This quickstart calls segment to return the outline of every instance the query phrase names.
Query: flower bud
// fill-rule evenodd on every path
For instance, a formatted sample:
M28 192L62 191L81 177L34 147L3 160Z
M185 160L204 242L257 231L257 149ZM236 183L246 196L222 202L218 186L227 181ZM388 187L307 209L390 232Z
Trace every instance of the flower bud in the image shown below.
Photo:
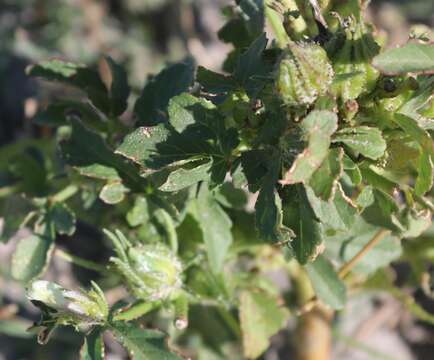
M336 80L333 86L333 92L345 102L349 100L354 100L362 94L373 90L380 73L370 64L372 59L378 52L379 48L368 28L361 20L357 20L353 17L350 17L341 23L341 27L327 45L328 53L333 62L333 66L336 74Z
M55 319L57 324L64 325L73 325L79 328L87 328L90 326L104 323L108 316L108 305L102 292L96 284L92 283L93 289L87 292L70 290L66 289L55 283L43 280L39 280L32 283L30 287L27 291L27 296L29 300L42 309L44 313L49 313L51 319Z
M178 258L172 251L162 244L142 245L132 245L121 232L117 231L115 235L107 231L106 233L114 243L118 257L112 257L110 260L125 279L132 294L140 299L151 301L165 300L176 294L182 285L181 277L182 269L182 264Z
M318 97L326 93L333 79L333 70L331 65L328 60L326 52L318 45L311 43L290 43L288 48L284 53L278 66L276 85L277 91L284 103L289 106L303 106L312 104Z

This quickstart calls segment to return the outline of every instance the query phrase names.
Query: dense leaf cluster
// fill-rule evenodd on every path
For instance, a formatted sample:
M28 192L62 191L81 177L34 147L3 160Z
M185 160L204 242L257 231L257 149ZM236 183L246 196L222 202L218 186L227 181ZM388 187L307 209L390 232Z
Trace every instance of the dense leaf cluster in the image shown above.
M416 42L383 53L370 25L365 23L355 0L323 11L325 20L309 7L287 12L258 0L242 0L224 10L229 20L219 33L220 38L234 47L224 64L224 74L196 66L192 58L170 65L148 80L129 114L128 101L133 102L124 69L110 58L102 59L98 70L58 60L45 61L29 68L29 75L75 87L82 93L78 98L56 101L34 119L38 124L56 128L57 150L52 144L36 143L5 150L3 158L14 159L4 176L10 196L2 202L4 219L0 235L5 241L21 226L32 228L32 234L19 240L12 262L12 276L27 283L41 276L49 263L58 235L73 235L77 218L99 227L120 228L124 232L109 233L117 254L108 268L126 281L135 299L134 305L114 305L106 322L88 333L82 352L83 359L102 359L101 330L110 329L137 359L174 359L180 357L166 349L163 332L138 328L135 319L156 308L172 309L177 320L186 320L186 302L191 303L190 328L202 334L205 346L221 354L219 335L231 339L241 336L245 357L255 358L268 348L268 339L284 326L289 316L278 289L265 274L271 269L286 269L296 266L307 272L318 301L338 311L346 302L345 270L337 271L377 237L379 241L350 271L366 278L402 255L401 238L416 238L430 226L433 207L430 195L433 182L433 117L434 63L433 46ZM210 318L206 326L223 329L217 337L209 340L198 322L205 310ZM263 32L267 17L277 37L271 42ZM238 311L240 324L232 318ZM41 154L57 154L50 159ZM178 261L183 270L173 267Z

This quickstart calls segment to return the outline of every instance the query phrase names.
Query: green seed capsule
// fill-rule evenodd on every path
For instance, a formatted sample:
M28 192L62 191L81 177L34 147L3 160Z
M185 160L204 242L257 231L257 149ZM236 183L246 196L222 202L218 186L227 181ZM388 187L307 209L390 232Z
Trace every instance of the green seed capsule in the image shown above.
M333 70L328 60L326 52L318 45L311 43L290 43L288 48L284 53L278 66L276 82L276 88L278 93L285 104L289 106L304 106L312 104L318 97L326 93L333 79Z

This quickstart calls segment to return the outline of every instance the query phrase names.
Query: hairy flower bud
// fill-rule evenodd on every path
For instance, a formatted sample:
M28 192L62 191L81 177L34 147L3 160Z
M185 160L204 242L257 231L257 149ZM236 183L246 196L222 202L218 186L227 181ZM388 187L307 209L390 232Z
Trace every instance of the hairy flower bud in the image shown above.
M311 43L290 43L288 48L284 53L278 66L276 85L277 91L284 103L289 106L302 106L312 104L317 98L317 97L326 93L333 79L333 70L328 60L326 52L318 45Z
M103 324L107 319L109 310L104 295L99 287L95 283L91 283L93 288L87 292L80 290L81 291L68 290L55 283L43 280L39 280L32 283L27 292L28 299L42 310L43 314L43 318L40 324L41 326L54 321L56 325L72 325L79 329L85 330L94 325Z
M151 301L165 300L176 294L182 285L181 277L182 265L178 257L174 254L165 246L161 244L143 245L137 245L133 246L120 231L116 231L116 235L107 231L106 233L114 243L117 254L117 257L112 257L110 260L125 279L132 294L140 299Z
M336 80L333 87L334 93L344 101L353 100L362 94L374 90L379 73L370 63L373 57L378 54L379 47L372 36L367 27L362 21L357 21L354 17L350 17L342 23L342 27L335 35L327 45L328 54L332 60L334 69L336 74Z

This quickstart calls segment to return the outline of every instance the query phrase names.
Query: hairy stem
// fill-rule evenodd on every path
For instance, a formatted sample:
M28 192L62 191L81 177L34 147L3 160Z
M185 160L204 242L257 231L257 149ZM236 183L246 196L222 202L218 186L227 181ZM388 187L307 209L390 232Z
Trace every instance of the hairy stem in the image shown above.
M78 266L79 266L85 269L91 270L102 273L107 272L107 268L104 266L89 260L84 259L74 255L68 253L60 249L56 249L55 255L61 258L66 261Z
M78 192L79 188L75 185L73 185L71 184L57 193L51 197L51 200L54 202L63 202L75 195Z

